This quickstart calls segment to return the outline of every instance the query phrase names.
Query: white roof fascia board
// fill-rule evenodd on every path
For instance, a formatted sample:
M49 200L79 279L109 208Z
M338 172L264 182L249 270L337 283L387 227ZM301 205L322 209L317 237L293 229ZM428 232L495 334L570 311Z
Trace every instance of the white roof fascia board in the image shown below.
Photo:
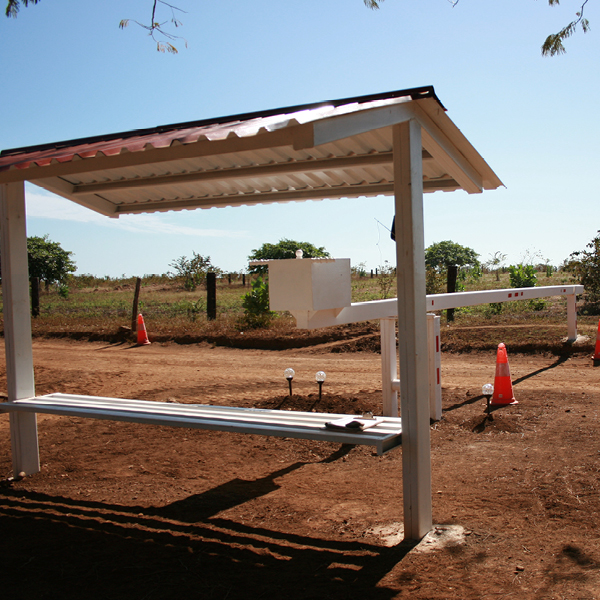
M438 129L443 132L445 136L449 141L451 145L458 149L472 167L481 177L483 184L483 189L496 189L503 186L502 182L481 155L441 107L432 99L424 99L419 102L416 110L422 114L427 114L435 123Z
M422 145L446 171L449 175L459 183L462 188L470 194L483 192L483 177L468 161L428 114L417 106L415 112L420 113L417 117L422 127Z
M80 205L95 211L106 216L114 218L118 217L115 204L97 196L75 197L73 193L74 186L68 182L60 178L50 178L48 179L41 179L35 180L34 185L35 185L60 196L64 197Z
M398 104L351 113L344 115L325 119L304 125L303 129L312 125L312 136L307 135L307 131L303 132L307 142L312 137L312 143L306 147L317 146L341 140L353 136L407 121L415 116L413 109L414 102L403 102ZM294 145L298 150L302 147ZM297 138L296 143L300 143Z

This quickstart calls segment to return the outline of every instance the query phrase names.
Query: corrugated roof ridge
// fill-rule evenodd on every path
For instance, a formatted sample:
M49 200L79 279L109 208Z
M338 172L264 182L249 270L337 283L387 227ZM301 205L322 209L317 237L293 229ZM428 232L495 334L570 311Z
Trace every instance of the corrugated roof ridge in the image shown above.
M259 118L308 110L324 106L341 106L352 103L364 103L381 99L409 96L414 100L424 98L434 98L445 111L445 108L435 93L433 85L355 97L337 99L240 114L159 126L155 127L101 135L31 146L2 150L0 154L0 158L48 150L56 150L89 144L94 144L150 135L236 122L241 122Z

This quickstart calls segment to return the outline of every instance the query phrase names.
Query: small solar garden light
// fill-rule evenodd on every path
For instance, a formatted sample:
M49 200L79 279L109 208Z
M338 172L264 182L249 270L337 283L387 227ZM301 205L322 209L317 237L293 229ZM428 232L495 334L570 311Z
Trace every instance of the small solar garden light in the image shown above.
M319 401L321 400L322 394L322 385L326 378L326 373L322 371L318 371L316 374L315 379L319 386Z
M292 381L294 377L295 373L294 369L290 368L286 368L284 372L284 376L288 381L289 388L289 392L290 398L292 395Z
M487 415L490 416L491 403L491 399L493 395L494 391L494 387L492 384L488 383L482 386L482 395L486 396L487 406Z

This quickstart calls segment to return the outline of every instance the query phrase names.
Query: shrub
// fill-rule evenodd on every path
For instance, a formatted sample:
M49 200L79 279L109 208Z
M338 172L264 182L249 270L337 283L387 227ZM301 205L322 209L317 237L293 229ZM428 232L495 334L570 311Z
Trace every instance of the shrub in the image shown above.
M396 275L395 268L386 260L383 265L379 265L379 276L377 281L381 294L381 299L388 299L396 283Z
M191 321L196 321L199 315L206 312L207 308L206 301L202 298L197 299L199 300L194 301L190 301L187 305L187 314Z
M518 265L513 265L509 266L509 272L510 284L512 288L535 287L537 283L537 275L535 267L530 264L519 263Z
M184 289L189 291L193 291L200 285L206 282L206 276L208 272L219 272L220 270L215 268L211 263L210 256L204 257L194 252L190 260L183 255L168 265L174 269L173 277L182 281Z
M437 294L445 292L446 280L446 276L445 272L441 272L432 267L426 267L426 294Z
M268 283L259 276L252 284L252 290L244 296L242 304L244 311L244 315L239 324L248 328L258 328L267 327L270 323L275 313L269 310L269 292Z

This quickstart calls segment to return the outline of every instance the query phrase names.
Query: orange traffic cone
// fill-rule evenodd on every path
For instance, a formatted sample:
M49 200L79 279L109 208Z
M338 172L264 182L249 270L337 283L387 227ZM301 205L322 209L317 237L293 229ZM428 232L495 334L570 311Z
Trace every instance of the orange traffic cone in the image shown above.
M518 403L514 398L506 348L504 343L498 344L496 370L494 385L494 393L491 401L491 405L509 405Z
M142 314L138 314L137 331L137 346L148 345L151 343L148 338L144 321Z
M600 321L599 321L597 334L597 338L595 347L595 351L593 356L593 360L596 361L600 361Z

